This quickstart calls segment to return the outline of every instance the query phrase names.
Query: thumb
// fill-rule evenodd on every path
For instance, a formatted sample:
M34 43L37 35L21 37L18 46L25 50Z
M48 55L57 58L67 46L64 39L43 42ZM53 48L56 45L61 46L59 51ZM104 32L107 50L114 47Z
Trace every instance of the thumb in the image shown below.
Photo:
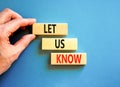
M19 50L19 54L26 48L33 39L35 39L36 36L32 34L28 34L24 36L20 39L20 40L15 43L16 49Z

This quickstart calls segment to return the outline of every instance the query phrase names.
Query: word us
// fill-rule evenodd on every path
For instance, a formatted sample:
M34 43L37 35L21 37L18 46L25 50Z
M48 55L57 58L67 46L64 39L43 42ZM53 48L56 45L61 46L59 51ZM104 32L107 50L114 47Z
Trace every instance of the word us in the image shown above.
M86 65L87 61L86 56L88 55L85 53L76 53L66 52L69 51L73 51L77 50L78 46L78 43L77 38L42 38L42 50L49 50L53 51L53 50L57 51L62 50L65 52L59 53L60 52L51 53L51 65ZM68 24L66 23L35 23L34 25L33 23L32 29L32 33L36 35L51 36L63 36L68 35Z

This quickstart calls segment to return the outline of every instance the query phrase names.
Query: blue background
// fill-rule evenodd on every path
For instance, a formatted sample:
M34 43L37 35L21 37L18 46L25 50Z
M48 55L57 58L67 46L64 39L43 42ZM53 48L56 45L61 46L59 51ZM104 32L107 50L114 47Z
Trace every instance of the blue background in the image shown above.
M23 17L27 18L29 17L36 18L38 22L42 23L43 22L57 22L64 23L64 22L69 24L69 34L65 37L72 38L78 38L78 50L75 52L86 52L87 54L87 65L82 67L76 66L52 66L49 64L50 60L50 52L43 52L41 49L41 37L40 36L35 39L26 49L20 56L18 60L14 63L10 69L0 77L0 87L120 87L120 31L120 0L23 0L0 0L0 8L1 12L4 8L10 8L15 11L22 15Z

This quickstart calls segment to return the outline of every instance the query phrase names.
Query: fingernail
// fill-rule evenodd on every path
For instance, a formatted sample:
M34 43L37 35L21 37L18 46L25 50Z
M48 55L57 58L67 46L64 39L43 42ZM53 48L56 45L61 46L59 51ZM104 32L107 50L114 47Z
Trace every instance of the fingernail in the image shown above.
M26 21L26 19L29 20L36 22L36 19L34 18L24 18Z
M36 22L36 20L37 19L33 18L34 22Z
M31 36L32 39L35 39L36 37L33 33Z
M36 19L34 18L28 18L31 20L35 22L36 22Z

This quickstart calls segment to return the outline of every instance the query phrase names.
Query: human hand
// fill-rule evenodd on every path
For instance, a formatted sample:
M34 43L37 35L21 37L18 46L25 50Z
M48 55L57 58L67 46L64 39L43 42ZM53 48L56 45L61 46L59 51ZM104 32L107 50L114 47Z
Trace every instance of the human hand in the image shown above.
M18 41L14 44L15 45L10 44L9 38L18 28L23 27L30 25L33 25L31 24L35 23L36 20L34 19L25 19L20 16L20 15L13 11L7 8L8 9L6 9L1 12L0 13L0 75L4 73L19 56L21 53L28 45L34 38L35 40L35 35L31 34L28 34L24 36Z

